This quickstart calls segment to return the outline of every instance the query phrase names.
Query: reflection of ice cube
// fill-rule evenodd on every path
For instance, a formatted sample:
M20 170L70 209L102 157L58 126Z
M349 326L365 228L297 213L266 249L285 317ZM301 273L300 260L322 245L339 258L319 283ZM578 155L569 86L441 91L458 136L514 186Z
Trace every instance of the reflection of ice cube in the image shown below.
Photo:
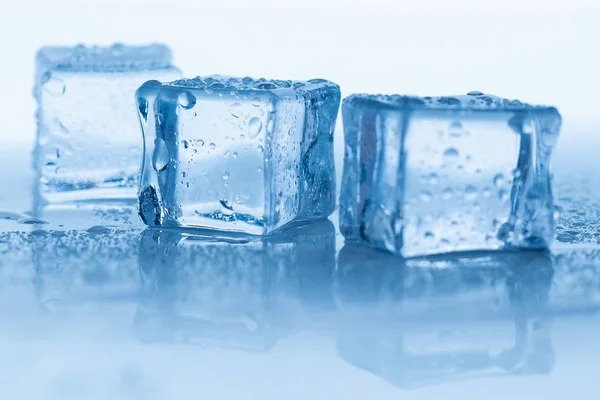
M411 388L512 373L549 373L554 366L555 358L546 317L546 308L552 277L552 261L548 253L534 251L507 253L467 253L407 260L377 251L370 251L348 244L341 250L335 283L337 303L342 320L338 333L337 349L339 356L351 364L375 374L400 387ZM358 288L363 289L358 297Z
M99 226L95 226L86 230L56 231L35 230L30 235L35 271L35 286L37 299L44 310L52 312L59 312L76 309L110 308L111 303L123 309L122 300L134 304L140 285L138 272L136 268L136 251L139 245L139 233L135 231L122 230Z
M142 341L178 341L190 344L212 345L260 350L266 350L295 328L307 306L314 302L322 303L330 301L330 282L335 261L335 235L333 226L328 220L306 226L291 229L282 234L262 238L232 235L216 237L210 232L189 233L167 229L144 231L139 253L139 264L144 286L141 303L136 318L136 329Z
M433 98L425 97L355 95L345 99L342 106L346 147L340 209L340 227L346 238L363 240L374 246L407 256L413 256L454 251L497 249L505 245L529 248L546 248L553 238L553 206L549 170L549 158L559 132L561 118L555 108L533 106L472 92L466 96Z
M76 202L103 202L135 199L142 146L132 98L135 91L140 84L149 79L176 79L181 73L171 65L171 52L165 45L135 46L125 46L117 44L110 47L44 47L38 51L36 62L36 79L34 93L38 103L37 119L38 129L34 161L38 180L36 184L37 206L47 204L70 204Z
M213 76L202 78L186 79L164 84L154 81L146 82L137 92L138 109L145 142L145 151L140 194L140 216L149 225L196 227L261 234L270 233L286 224L325 218L332 213L335 203L335 177L333 153L333 132L340 99L339 86L324 80L301 82Z

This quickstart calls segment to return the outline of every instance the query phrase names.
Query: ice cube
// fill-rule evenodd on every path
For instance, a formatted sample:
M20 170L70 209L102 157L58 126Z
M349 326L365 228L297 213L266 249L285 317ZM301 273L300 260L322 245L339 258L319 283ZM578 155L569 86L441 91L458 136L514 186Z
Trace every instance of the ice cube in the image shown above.
M339 86L325 80L288 81L213 76L180 80L169 83L147 82L137 91L138 110L145 141L145 149L139 197L141 218L148 225L199 227L256 234L268 234L287 224L326 218L333 211L335 203L335 174L333 154L333 133L340 100Z
M530 248L546 248L553 238L553 203L549 170L550 155L559 133L562 118L554 107L531 106L515 100L509 101L475 92L465 96L420 98L404 96L353 95L343 100L342 110L346 143L340 205L340 227L346 239L363 241L375 247L408 256L458 251L499 249L505 247Z
M136 316L136 329L139 339L145 342L180 342L205 346L267 350L283 337L290 333L303 318L307 305L312 309L315 301L321 304L331 303L331 281L335 264L335 231L331 221L323 221L287 230L284 234L260 237L237 234L216 237L213 231L194 231L193 233L170 229L147 229L142 236L139 257L139 264L142 280L142 300Z
M37 117L38 131L34 157L37 180L35 191L37 209L47 204L67 206L79 203L105 203L111 201L135 202L140 163L141 145L139 128L135 115L135 103L132 98L138 86L149 79L175 79L181 76L180 71L171 64L171 51L165 45L131 46L116 44L110 47L44 47L39 50L36 61L36 73L34 93L38 103Z

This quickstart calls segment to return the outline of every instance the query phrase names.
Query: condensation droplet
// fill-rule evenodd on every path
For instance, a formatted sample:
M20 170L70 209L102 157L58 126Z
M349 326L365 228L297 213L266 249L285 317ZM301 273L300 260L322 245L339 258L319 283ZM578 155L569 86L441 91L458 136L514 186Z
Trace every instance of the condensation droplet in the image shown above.
M252 105L255 107L259 107L260 105L260 99L257 97L252 100Z
M449 187L447 187L443 189L442 194L443 199L447 200L451 198L453 195L453 189Z
M243 111L243 107L239 102L238 104L237 102L230 105L229 110L232 116L239 119Z
M274 125L274 123L273 119L270 119L267 124L267 131L268 133L272 133Z
M481 96L485 94L479 91L471 91L467 93L467 95L472 96Z
M446 149L443 154L443 159L445 164L453 164L457 162L459 155L459 153L457 149L453 147L449 147L451 148Z
M462 135L463 131L463 127L461 122L457 121L454 121L449 125L448 130L448 134L452 137L459 137Z
M265 152L264 151L264 147L262 145L258 145L257 147L257 151L261 153Z
M193 108L196 103L196 99L194 95L188 91L187 91L180 93L178 97L178 102L183 109L188 109Z
M257 137L260 132L262 128L262 123L260 119L256 117L252 117L248 123L248 137L253 138Z
M506 190L502 189L501 188L498 192L498 196L499 196L501 200L506 201L508 198L508 192Z
M222 176L225 181L227 181L228 180L230 176L228 172L226 171L225 171Z
M503 186L505 182L505 179L503 174L498 174L494 176L493 181L494 185L498 188Z
M209 143L209 148L210 150L214 150L216 147L215 143L211 143L213 142Z
M158 172L165 170L167 168L169 161L169 155L167 147L163 139L157 138L155 141L155 145L152 160L152 165L154 170Z
M182 143L185 149L188 149L189 148L189 144L187 140L183 140Z
M430 192L428 191L421 191L419 195L419 199L424 202L428 202L430 201L432 196Z
M475 198L477 194L477 190L475 186L471 185L467 185L464 192L465 196L466 199L471 200Z
M491 194L491 189L487 186L483 188L482 193L485 197L489 197Z
M234 159L238 157L238 153L237 152L233 152L232 155L232 156Z

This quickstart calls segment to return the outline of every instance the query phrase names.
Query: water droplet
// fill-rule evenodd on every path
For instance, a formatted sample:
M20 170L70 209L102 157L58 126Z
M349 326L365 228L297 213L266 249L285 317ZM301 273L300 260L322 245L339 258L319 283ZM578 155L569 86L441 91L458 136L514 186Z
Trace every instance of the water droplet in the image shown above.
M428 191L421 191L419 195L419 199L424 202L428 202L430 201L432 196L430 192Z
M211 142L210 144L209 142L209 148L210 150L214 150L216 147L215 143Z
M193 117L197 117L197 112L194 112L192 113Z
M144 120L145 121L147 121L147 117L148 103L146 99L142 97L137 97L138 109L140 114Z
M237 152L233 152L232 155L232 156L234 159L238 157L238 153Z
M259 107L260 105L260 99L257 97L255 97L252 101L252 105L256 107Z
M259 168L257 169L260 174L262 172L262 168L261 167L257 167Z
M226 209L226 210L233 211L233 207L229 202L228 200L224 199L220 199L219 201L222 207Z
M451 148L446 149L443 154L443 159L445 164L453 164L457 162L459 155L459 153L457 149L453 147L449 147Z
M477 194L477 190L475 186L471 185L467 185L464 192L465 196L466 199L471 200L475 198Z
M122 56L125 49L125 46L121 43L116 43L112 45L111 50L112 56L117 57L118 57Z
M229 157L230 153L229 151L226 151L223 157L225 158Z
M572 235L568 233L561 233L556 236L556 240L563 243L570 243L574 241L575 239L576 238Z
M484 187L482 193L485 197L489 197L491 194L491 190L488 186Z
M454 121L449 125L448 130L448 134L452 137L459 137L462 135L463 131L463 127L461 122L457 121Z
M257 147L257 151L261 153L265 152L264 151L264 149L262 145L258 145Z
M42 77L41 80L44 90L49 94L57 97L61 96L65 93L66 87L65 83L60 79L52 76L50 72L46 72Z
M185 149L188 149L189 145L188 141L187 140L183 140L182 143Z
M447 187L443 189L442 194L443 199L447 200L451 198L453 195L453 189L449 187Z
M182 173L182 177L184 178L188 175L187 174L184 170Z
M273 119L270 119L267 124L267 131L268 133L272 133L274 125L274 123Z
M187 91L180 93L178 97L178 101L180 105L183 109L188 109L193 108L196 103L196 99L194 95L188 91Z
M155 141L155 146L153 155L152 160L152 165L155 171L159 172L164 170L167 168L169 161L169 156L167 147L163 139L157 138Z
M30 225L39 224L48 224L48 222L43 220L32 217L27 217L17 220L17 223L22 224Z
M438 181L438 175L434 172L433 172L428 175L427 182L431 185L436 185Z
M432 232L428 231L427 230L424 234L424 237L428 239L434 238L434 234Z
M224 177L222 178L226 181L228 180L230 176L228 172L226 171L225 171L222 176Z
M471 91L466 94L469 96L481 96L485 94L479 91Z
M236 102L236 103L231 104L229 108L229 111L233 117L237 118L241 118L240 117L243 111L243 106L239 103Z
M260 119L256 117L252 117L248 123L248 137L253 138L257 137L260 132L262 128L262 123Z
M508 192L506 190L502 189L501 188L498 192L498 195L501 200L506 201L508 198Z
M493 181L494 185L498 188L502 187L504 185L505 181L504 175L500 173L494 176Z

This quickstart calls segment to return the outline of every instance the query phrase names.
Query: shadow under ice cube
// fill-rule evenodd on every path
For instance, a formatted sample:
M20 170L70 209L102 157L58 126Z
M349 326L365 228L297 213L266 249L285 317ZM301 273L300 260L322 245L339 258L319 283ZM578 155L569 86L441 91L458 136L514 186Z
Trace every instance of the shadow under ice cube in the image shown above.
M46 205L70 206L85 203L97 204L111 202L121 202L130 203L135 201L141 153L140 133L135 114L135 104L131 99L138 86L149 79L175 79L181 76L180 71L171 64L171 50L164 45L130 46L116 44L110 47L44 47L39 50L36 60L36 73L34 94L38 103L37 117L38 129L34 160L37 177L35 188L37 210Z
M341 194L340 227L346 239L363 241L373 246L406 256L414 256L455 251L490 250L506 247L531 248L546 248L554 237L553 202L549 169L550 156L560 130L561 118L556 108L525 105L517 101L509 101L471 91L467 96L422 98L404 96L354 95L345 99L342 106L346 147Z
M255 234L269 234L283 226L325 218L331 214L335 205L335 173L333 153L333 135L340 99L339 87L333 83L320 79L303 82L214 76L163 83L147 81L137 92L138 109L145 142L144 158L139 196L140 215L148 226L198 227Z

